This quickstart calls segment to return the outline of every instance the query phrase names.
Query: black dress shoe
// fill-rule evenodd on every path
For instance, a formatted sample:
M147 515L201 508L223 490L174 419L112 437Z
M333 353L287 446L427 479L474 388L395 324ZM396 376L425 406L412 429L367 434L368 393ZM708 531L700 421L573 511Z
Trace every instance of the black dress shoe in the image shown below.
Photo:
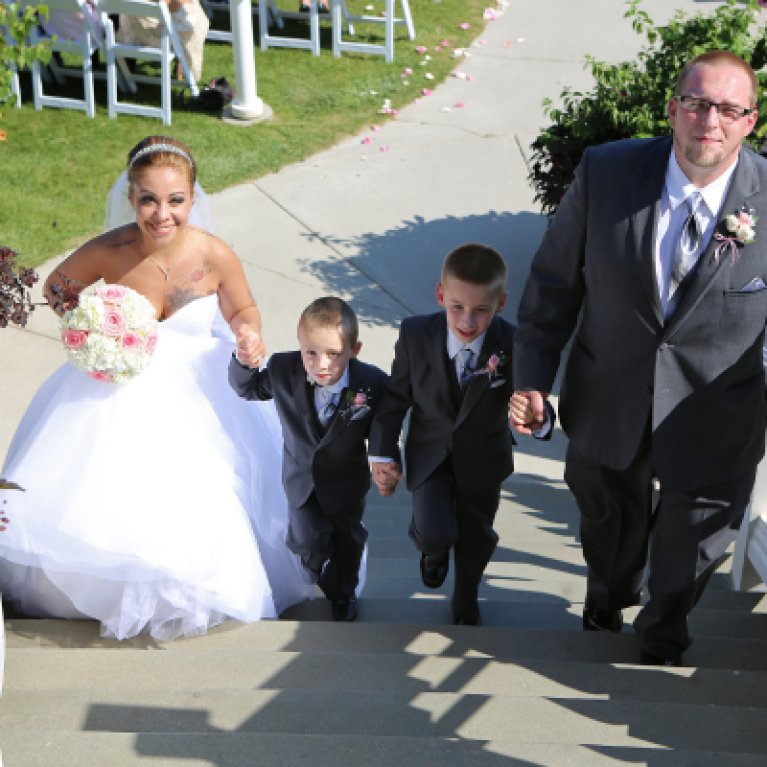
M643 651L642 650L640 661L641 665L650 666L682 667L683 663L681 657L677 660L671 660Z
M423 584L428 588L437 589L442 586L447 576L449 568L449 555L445 554L442 558L438 558L430 557L422 553L420 564L422 579Z
M328 5L318 4L318 13L320 13L329 14L330 12Z
M459 626L483 626L482 622L481 613L477 607L476 617L472 620L455 616L453 616L453 624Z
M299 9L299 13L310 13L311 8L310 4L306 3L301 3Z
M354 621L357 617L357 601L355 597L351 597L341 600L332 600L332 613L334 621L347 622Z
M623 619L621 610L613 611L601 610L595 606L591 598L587 597L584 607L583 614L583 627L584 631L595 631L615 633L620 633L622 630Z

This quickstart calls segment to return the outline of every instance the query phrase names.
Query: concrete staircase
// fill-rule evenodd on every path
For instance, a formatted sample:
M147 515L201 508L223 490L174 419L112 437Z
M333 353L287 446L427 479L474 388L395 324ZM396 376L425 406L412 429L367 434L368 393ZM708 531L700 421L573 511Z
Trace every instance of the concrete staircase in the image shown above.
M226 624L202 638L162 645L144 637L120 644L99 638L96 623L8 620L7 676L0 708L0 742L6 767L120 767L137 764L189 767L338 767L342 765L456 767L651 765L655 767L763 767L767 762L767 611L763 594L729 592L725 563L692 619L696 642L687 655L688 669L654 669L634 666L639 649L629 625L623 635L590 635L579 630L585 579L574 503L562 482L515 478L506 483L497 525L502 540L482 586L484 628L452 627L448 601L450 582L438 592L429 592L420 584L417 553L406 535L410 499L404 491L387 500L371 495L366 521L371 533L368 585L361 602L359 623L346 625L331 623L329 605L321 599L292 608L280 621L248 625Z

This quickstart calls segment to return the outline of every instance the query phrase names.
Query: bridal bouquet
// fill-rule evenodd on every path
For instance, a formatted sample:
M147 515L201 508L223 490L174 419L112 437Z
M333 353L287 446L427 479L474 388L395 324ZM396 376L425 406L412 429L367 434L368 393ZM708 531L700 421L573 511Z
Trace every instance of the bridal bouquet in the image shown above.
M99 288L94 296L80 296L79 306L61 316L59 324L62 341L68 352L68 358L72 365L93 379L119 385L124 385L142 373L149 364L157 343L157 325L154 308L147 298L130 289L119 285L106 285Z

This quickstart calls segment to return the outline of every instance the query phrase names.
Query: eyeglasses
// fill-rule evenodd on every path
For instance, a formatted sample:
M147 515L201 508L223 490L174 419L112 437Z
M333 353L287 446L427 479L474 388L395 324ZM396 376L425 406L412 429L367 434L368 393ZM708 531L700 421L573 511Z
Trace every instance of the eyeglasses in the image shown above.
M675 97L684 110L697 116L707 115L713 106L718 113L720 121L725 124L730 124L754 112L756 108L744 108L730 104L716 103L709 100L691 96Z

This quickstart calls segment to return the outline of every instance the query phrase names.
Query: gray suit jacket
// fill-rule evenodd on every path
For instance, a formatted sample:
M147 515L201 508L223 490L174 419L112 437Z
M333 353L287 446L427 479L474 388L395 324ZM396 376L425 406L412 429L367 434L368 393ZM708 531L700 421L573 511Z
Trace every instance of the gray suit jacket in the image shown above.
M283 483L290 506L302 507L314 490L325 514L337 513L362 502L370 487L370 471L367 458L366 444L375 410L381 399L381 390L386 374L378 368L354 358L349 362L349 386L342 391L339 406L327 430L320 425L315 406L313 390L308 383L300 352L272 354L265 368L257 371L243 367L233 354L229 368L229 383L239 396L249 400L274 400L281 423L284 443ZM355 413L348 403L348 394L354 395L360 391L368 396L368 410Z
M519 310L514 359L516 387L551 391L563 349L582 315L566 367L560 395L561 424L578 451L608 467L622 471L633 460L650 417L655 471L665 487L684 491L736 477L754 468L765 452L765 382L762 353L767 306L767 291L739 292L756 276L767 282L767 217L756 223L756 239L733 260L732 250L715 259L717 241L712 237L675 315L664 324L655 273L653 248L671 138L621 141L588 150L534 259ZM767 215L767 162L744 147L715 229L724 234L724 217L750 205L758 216Z

